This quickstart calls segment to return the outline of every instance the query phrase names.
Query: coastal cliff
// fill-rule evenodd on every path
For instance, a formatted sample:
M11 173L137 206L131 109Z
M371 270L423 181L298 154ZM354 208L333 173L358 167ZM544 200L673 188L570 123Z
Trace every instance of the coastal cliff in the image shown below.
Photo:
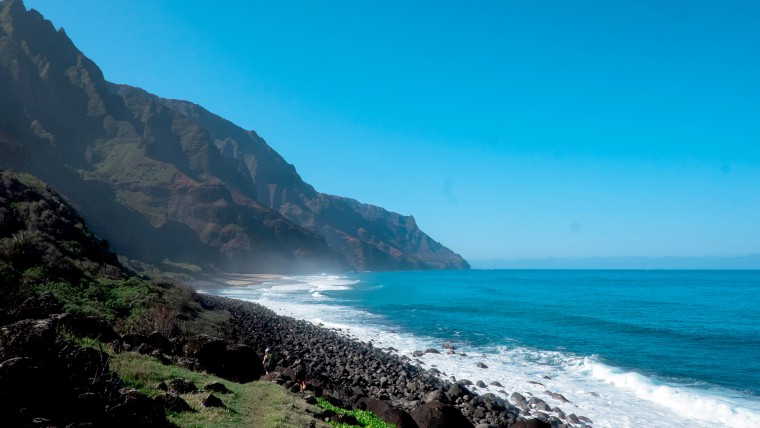
M62 29L58 31L35 10L26 11L20 0L5 0L0 7L0 124L0 167L31 173L50 183L73 204L97 234L108 240L118 254L168 270L177 269L193 273L220 269L253 272L313 272L350 270L469 269L465 260L421 231L413 218L345 198L319 193L299 177L294 168L254 132L244 130L188 102L162 99L136 88L108 83L97 65L78 50Z

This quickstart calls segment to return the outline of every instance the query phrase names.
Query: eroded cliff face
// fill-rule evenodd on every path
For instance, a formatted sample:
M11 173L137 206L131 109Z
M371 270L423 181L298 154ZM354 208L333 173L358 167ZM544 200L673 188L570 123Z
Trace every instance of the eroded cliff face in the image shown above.
M116 252L163 267L216 268L264 272L456 268L468 268L464 260L420 231L413 219L344 198L319 193L301 179L294 168L252 131L246 131L192 103L161 99L137 88L107 83L98 67L79 51L62 30L58 31L35 10L26 11L20 0L4 0L0 8L0 167L29 172L48 182L73 203L98 235L110 241Z
M182 113L207 131L224 157L241 161L246 167L256 187L258 201L298 224L324 236L328 244L339 251L355 269L364 270L443 269L466 269L470 267L465 260L420 230L412 216L404 216L373 205L364 204L352 199L317 192L312 186L302 180L292 165L288 163L254 132L246 131L192 103L182 101L160 99L160 103L175 111ZM129 92L128 88L120 87L119 92Z

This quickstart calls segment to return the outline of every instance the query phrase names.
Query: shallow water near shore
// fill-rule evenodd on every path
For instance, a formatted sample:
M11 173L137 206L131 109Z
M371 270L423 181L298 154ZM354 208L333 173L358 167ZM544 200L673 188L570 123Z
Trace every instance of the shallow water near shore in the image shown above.
M468 271L364 273L336 276L252 277L247 286L245 277L229 278L231 286L204 288L204 292L260 303L282 314L340 329L360 341L372 341L377 348L395 347L398 353L412 357L413 351L437 348L441 354L428 353L418 359L424 368L437 368L443 378L482 380L488 387L475 389L481 393L535 395L566 412L589 417L597 427L654 426L692 427L725 426L760 427L760 271L630 271L474 270ZM445 341L458 348L452 355L442 348ZM564 396L569 402L552 397L547 391Z

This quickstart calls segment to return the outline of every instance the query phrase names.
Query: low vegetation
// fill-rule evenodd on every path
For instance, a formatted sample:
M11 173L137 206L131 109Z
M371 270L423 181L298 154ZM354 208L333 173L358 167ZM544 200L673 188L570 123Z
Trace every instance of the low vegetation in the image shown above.
M127 271L110 250L108 242L99 239L88 230L84 222L66 202L44 183L29 175L0 171L0 284L3 294L0 311L12 312L29 298L49 291L62 305L62 310L77 315L91 315L102 319L122 333L147 333L157 331L169 337L175 336L184 328L191 328L201 309L190 288L171 283L155 283Z
M320 408L339 414L352 416L358 421L359 425L351 425L344 423L328 422L331 426L339 428L344 428L356 426L371 428L394 428L394 425L389 424L379 419L376 415L371 412L362 410L349 410L338 407L331 404L322 398L317 397L316 400Z
M203 385L215 382L223 383L232 393L226 394L214 393L220 397L227 409L202 407L201 402L209 393L204 391L188 393L179 395L195 410L191 412L174 413L169 412L166 419L180 427L232 427L253 426L266 428L271 427L327 427L310 415L320 413L319 408L307 404L299 396L289 393L279 385L263 381L240 384L224 380L215 376L192 371L172 365L164 365L154 358L130 352L111 355L110 366L128 386L139 390L146 395L154 397L162 392L155 386L161 382L169 383L173 379L186 379L202 389Z

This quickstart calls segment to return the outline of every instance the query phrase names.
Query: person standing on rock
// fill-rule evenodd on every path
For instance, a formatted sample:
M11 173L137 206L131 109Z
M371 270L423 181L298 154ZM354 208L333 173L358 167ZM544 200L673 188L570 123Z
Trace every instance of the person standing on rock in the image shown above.
M296 375L296 379L299 383L300 391L303 392L306 390L306 384L307 372L303 364L304 363L300 363L297 368Z
M267 365L270 361L271 359L270 348L266 348L265 350L265 354L262 360L262 366L263 366L265 370L265 374L269 374L269 371Z

